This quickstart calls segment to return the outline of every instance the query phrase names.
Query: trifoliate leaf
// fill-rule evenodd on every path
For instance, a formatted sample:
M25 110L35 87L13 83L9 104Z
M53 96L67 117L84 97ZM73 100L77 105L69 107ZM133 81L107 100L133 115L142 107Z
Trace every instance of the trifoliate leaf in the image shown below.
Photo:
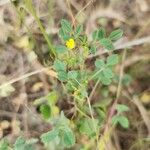
M124 116L119 116L119 120L118 121L120 125L124 128L128 128L129 126L129 120Z
M127 111L129 111L129 107L123 104L117 104L116 107L117 112L119 113Z
M94 30L96 31L93 31L92 35L93 41L99 40L98 39L98 30Z
M117 54L114 54L108 57L107 58L107 64L108 66L112 66L118 63L119 59Z
M78 37L81 33L83 30L83 25L78 25L75 31L75 35L74 33L75 38L79 38Z
M14 150L24 150L25 144L25 139L23 137L19 137L19 139L18 137L14 145Z
M57 59L54 61L54 68L57 72L60 71L66 71L66 64L63 62Z
M59 33L59 37L65 41L69 39L70 37L71 36L67 33L61 28L60 27Z
M75 143L75 137L71 129L67 128L65 130L64 128L62 139L63 137L63 141L66 146L69 147L73 146Z
M63 82L67 81L68 77L66 72L64 71L59 71L58 74L58 79Z
M83 43L86 44L87 43L87 39L88 41L87 35L80 35L78 38L83 45Z
M111 79L109 78L103 78L101 81L103 85L109 85L111 83Z
M113 125L117 125L118 123L124 128L128 128L129 126L129 122L127 118L125 116L115 115L114 117L113 115L112 121Z
M63 81L67 81L68 76L67 78L66 68L66 64L63 62L57 59L54 61L54 69L57 71L57 75L59 80L65 82Z
M14 145L14 150L34 150L32 144L30 144L29 139L27 142L23 137L19 137L19 139L18 137Z
M64 19L62 19L61 22L61 26L63 30L67 32L71 32L72 30L71 23L68 21Z
M114 75L111 69L110 68L106 68L103 70L103 74L105 78L113 78Z
M95 62L95 64L96 68L101 69L105 66L105 64L104 60L100 59L97 59Z
M54 48L56 48L56 52L59 54L66 52L68 50L66 46L60 45L58 45Z
M59 134L58 130L54 129L46 133L42 134L41 138L40 136L42 142L45 144L49 143L50 142L55 139L58 135Z
M110 40L115 41L121 38L123 34L123 31L120 29L116 29L118 30L114 30L113 33L112 31L109 37Z
M78 75L78 72L74 70L70 71L68 73L68 78L71 79L76 79Z
M113 50L114 48L114 47L111 41L107 38L104 38L100 40L100 44L105 48L108 50Z
M98 31L98 38L99 40L105 38L106 34L105 29L101 27Z
M102 84L107 85L109 85L111 83L111 79L110 78L106 78L103 74L104 73L101 73L100 80L102 83Z
M113 125L117 125L119 116L118 115L114 115L112 118L112 123Z

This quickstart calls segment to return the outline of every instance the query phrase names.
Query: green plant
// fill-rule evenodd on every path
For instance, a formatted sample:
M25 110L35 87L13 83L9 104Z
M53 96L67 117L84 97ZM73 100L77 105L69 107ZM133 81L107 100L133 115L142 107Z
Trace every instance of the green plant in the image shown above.
M117 114L113 116L112 121L113 125L119 124L124 128L128 128L129 127L129 123L128 118L123 115L122 113L130 110L129 109L126 105L121 104L117 104L116 106Z
M64 115L62 111L61 114L59 118L58 118L54 121L54 125L55 127L50 131L42 135L41 138L42 142L47 145L48 144L50 143L48 142L54 141L56 139L61 142L57 143L62 145L60 146L63 147L69 147L75 144L75 136L73 132L69 126L69 121Z
M46 120L48 120L54 117L59 113L59 109L58 108L56 105L56 104L58 100L58 93L55 91L53 91L51 92L47 95L39 99L35 100L34 104L36 105L40 105L40 110L42 117Z
M69 97L73 105L74 114L71 120L66 118L63 112L59 115L58 114L54 115L54 108L56 108L58 99L59 99L57 91L53 91L43 98L35 101L35 105L40 105L40 112L44 119L52 124L52 130L46 133L42 134L40 138L46 147L54 146L54 144L57 149L59 147L64 148L73 146L76 142L78 135L86 135L94 143L98 144L99 140L99 135L101 131L101 127L104 125L107 114L107 108L108 104L103 105L101 101L99 104L91 104L92 93L93 92L89 93L89 83L95 83L95 86L100 83L106 87L114 81L115 77L114 67L119 61L119 57L117 54L113 54L114 47L113 42L117 40L122 37L123 31L120 29L115 30L108 35L103 27L95 30L92 34L92 40L89 40L89 37L84 33L84 29L83 25L77 25L77 27L73 27L70 22L64 19L61 20L61 26L59 30L59 36L62 43L56 46L52 46L47 38L47 35L43 29L43 27L39 21L29 1L26 2L30 10L36 19L45 38L48 43L49 48L51 49L50 54L53 58L53 69L56 71L59 82ZM118 104L116 107L117 113L112 119L112 124L115 125L119 123L122 127L127 128L129 127L129 123L127 118L122 115L123 112L128 111L128 107L124 105ZM103 48L108 54L106 58L97 58L93 64L95 69L87 68L86 61L91 54L95 54L99 48ZM26 141L22 138L19 138L16 142L14 146L14 150L26 150L27 148L33 150L32 144L36 141ZM2 150L5 150L6 144L4 145ZM85 148L84 147L81 143L81 148ZM74 129L77 132L73 132ZM72 130L72 125L74 127Z
M91 106L88 90L88 85L91 81L96 83L99 82L106 86L110 84L113 80L115 76L113 69L115 65L119 62L119 58L117 54L111 54L114 49L113 42L117 40L121 37L123 33L121 29L118 29L112 32L107 36L104 28L100 28L96 30L92 33L92 41L89 40L86 34L84 34L83 26L79 25L74 29L69 21L63 19L61 22L61 26L59 32L59 36L61 40L62 44L55 46L56 56L54 62L53 68L57 73L58 78L65 89L66 93L72 97L75 109L78 111L77 117L74 120L75 124L78 124L77 127L79 134L85 134L90 138L94 138L98 142L100 127L106 118L106 111L102 111L102 109L99 109L99 114L103 116L103 122L98 115L95 119L94 114L95 108ZM97 49L103 47L107 51L109 55L104 59L99 59L101 58L95 60L95 69L91 70L87 68L85 62L89 55L96 53ZM125 124L120 124L124 127L128 127L128 121L125 117L120 115L120 109L121 105L117 105L118 115L113 117L113 124L119 122L124 121ZM58 137L60 138L59 127L54 127L53 130L45 134L42 138L49 138L48 142ZM72 137L69 142L72 146L75 141L74 140L73 133L70 131ZM85 104L87 100L87 105ZM68 136L69 138L69 133Z
M38 140L37 139L33 139L33 138L28 140L24 140L26 139L22 137L18 137L15 143L12 147L10 147L7 141L8 140L1 140L0 143L0 150L34 150L34 148L33 144L35 144Z

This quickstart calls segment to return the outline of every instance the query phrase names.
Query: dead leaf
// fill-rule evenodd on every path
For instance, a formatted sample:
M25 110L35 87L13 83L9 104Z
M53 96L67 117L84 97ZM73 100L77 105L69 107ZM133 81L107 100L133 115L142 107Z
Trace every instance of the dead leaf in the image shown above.
M143 103L147 104L150 103L150 92L144 92L141 97L140 99Z
M39 91L44 85L43 86L43 82L39 82L35 83L32 87L32 91L35 92Z

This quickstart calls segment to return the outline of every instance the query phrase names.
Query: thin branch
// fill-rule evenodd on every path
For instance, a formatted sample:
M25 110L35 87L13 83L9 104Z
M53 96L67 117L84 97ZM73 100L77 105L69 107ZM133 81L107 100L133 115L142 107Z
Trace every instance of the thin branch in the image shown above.
M98 79L93 88L89 96L90 102L92 98L97 87L100 81L100 79Z
M75 15L75 19L88 7L92 2L93 4L93 0L90 0L79 12Z
M150 120L148 114L145 109L143 105L140 101L138 97L136 96L131 97L128 93L124 91L123 94L125 97L126 97L132 102L136 105L143 119L148 131L148 137L150 137Z
M45 73L54 77L56 77L56 73L54 71L50 70L50 66L49 68L42 68L38 70L36 70L32 72L26 74L17 78L11 80L5 83L0 85L0 89L4 88L4 87L19 81L27 78L33 75L43 72L45 72Z

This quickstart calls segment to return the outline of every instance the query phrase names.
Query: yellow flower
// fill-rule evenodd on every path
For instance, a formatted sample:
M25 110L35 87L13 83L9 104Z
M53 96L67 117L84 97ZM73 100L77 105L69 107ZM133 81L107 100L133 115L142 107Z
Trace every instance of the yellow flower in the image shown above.
M67 48L72 49L75 47L75 43L74 39L70 38L67 42L66 40L66 44Z

